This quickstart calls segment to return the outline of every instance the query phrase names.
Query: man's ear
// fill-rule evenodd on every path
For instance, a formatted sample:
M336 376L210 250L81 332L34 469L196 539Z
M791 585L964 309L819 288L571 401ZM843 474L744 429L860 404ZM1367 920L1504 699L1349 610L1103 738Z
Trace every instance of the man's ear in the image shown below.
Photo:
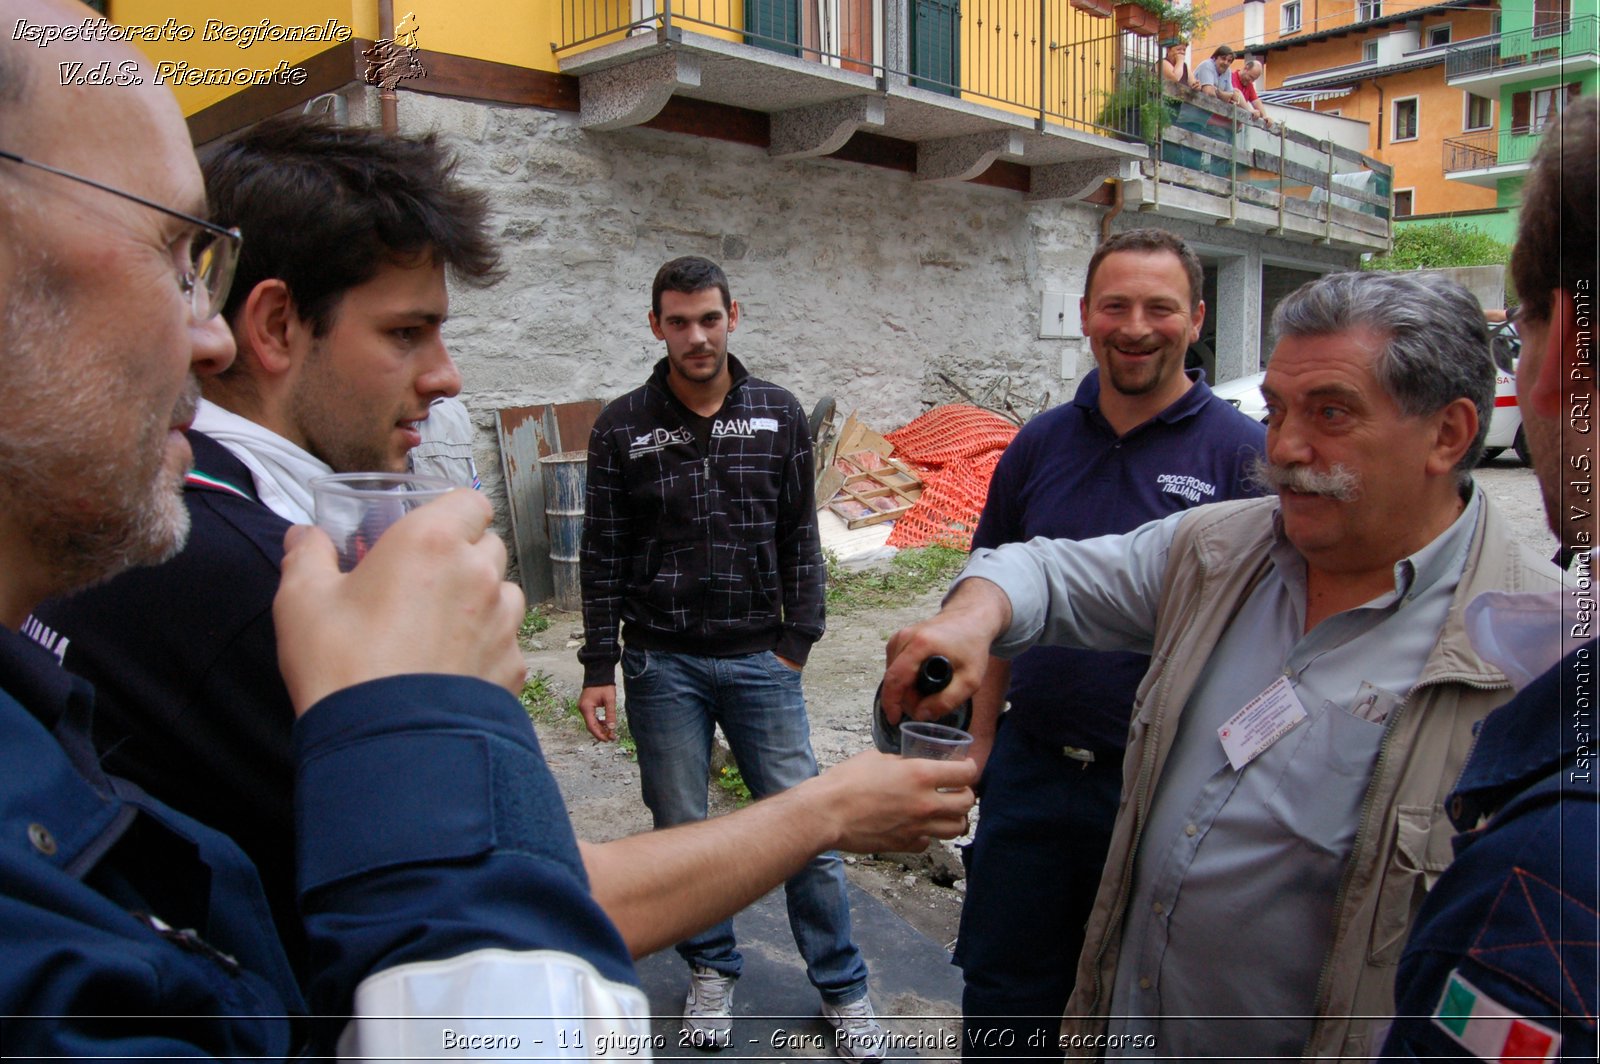
M264 372L271 375L280 375L293 369L302 340L310 333L309 323L302 321L285 282L280 279L270 278L258 283L247 296L234 325L241 352L248 350Z
M1576 390L1575 385L1585 383L1592 389L1594 384L1593 367L1580 368L1576 344L1568 344L1566 339L1574 334L1576 327L1576 313L1571 293L1560 288L1552 292L1549 322L1544 331L1542 357L1529 399L1533 413L1555 420L1563 415L1563 394Z
M732 332L737 326L740 315L739 304L737 300L731 300L728 312L728 320L727 331Z
M1436 438L1426 465L1427 472L1434 475L1445 475L1454 470L1476 437L1479 425L1478 411L1474 403L1465 397L1458 397L1446 406L1438 415Z
M666 337L661 327L658 317L653 310L646 313L652 333L657 340L665 341Z

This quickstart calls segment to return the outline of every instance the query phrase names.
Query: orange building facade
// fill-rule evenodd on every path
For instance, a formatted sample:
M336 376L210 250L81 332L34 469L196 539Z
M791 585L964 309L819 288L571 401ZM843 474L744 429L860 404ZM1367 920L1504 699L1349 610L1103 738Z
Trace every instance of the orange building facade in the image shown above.
M1257 85L1272 116L1294 128L1296 110L1331 113L1368 123L1367 154L1394 168L1395 218L1495 209L1497 191L1446 179L1443 161L1447 140L1472 133L1494 134L1502 118L1497 95L1480 96L1446 83L1446 60L1452 43L1486 36L1498 30L1498 5L1492 0L1468 0L1468 4L1396 3L1391 0L1252 0L1214 10L1212 24L1193 49L1194 63L1202 62L1221 44L1264 58L1267 72Z

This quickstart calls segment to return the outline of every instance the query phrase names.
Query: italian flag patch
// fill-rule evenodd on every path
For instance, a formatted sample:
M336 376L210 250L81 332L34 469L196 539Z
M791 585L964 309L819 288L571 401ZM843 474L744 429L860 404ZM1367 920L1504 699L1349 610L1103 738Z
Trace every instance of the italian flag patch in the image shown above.
M1432 1020L1464 1048L1484 1061L1495 1062L1529 1061L1546 1062L1557 1058L1561 1042L1560 1033L1524 1017L1494 1000L1453 970Z

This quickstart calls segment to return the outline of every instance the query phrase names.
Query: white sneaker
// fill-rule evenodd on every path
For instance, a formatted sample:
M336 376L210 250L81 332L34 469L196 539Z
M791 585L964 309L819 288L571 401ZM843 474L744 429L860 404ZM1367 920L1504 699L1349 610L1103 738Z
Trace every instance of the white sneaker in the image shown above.
M846 1004L834 1005L826 1001L822 1002L822 1015L835 1030L835 1050L843 1059L874 1062L884 1059L886 1032L877 1019L869 996L863 996Z
M697 1048L716 1050L726 1048L731 1044L732 1006L733 987L736 979L711 968L691 964L691 980L685 1003L683 1017L683 1030L689 1044Z

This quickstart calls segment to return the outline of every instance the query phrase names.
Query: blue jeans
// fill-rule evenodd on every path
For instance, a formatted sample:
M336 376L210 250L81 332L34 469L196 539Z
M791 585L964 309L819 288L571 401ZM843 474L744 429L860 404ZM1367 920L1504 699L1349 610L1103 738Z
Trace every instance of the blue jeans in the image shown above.
M954 961L963 968L963 1058L1062 1058L1058 1038L1061 1016L1071 991L1119 800L1122 770L1121 757L1103 758L1088 764L1064 757L1060 748L1036 740L1002 718L983 778L977 833L967 852L967 886Z
M720 724L743 779L756 799L778 793L817 775L800 675L770 652L722 658L626 648L621 659L627 717L637 748L643 795L657 829L705 819L713 728ZM810 980L828 1002L841 1005L866 994L868 968L851 939L851 922L842 860L831 851L815 858L785 883L789 923ZM730 919L677 945L684 960L738 978L742 964Z

